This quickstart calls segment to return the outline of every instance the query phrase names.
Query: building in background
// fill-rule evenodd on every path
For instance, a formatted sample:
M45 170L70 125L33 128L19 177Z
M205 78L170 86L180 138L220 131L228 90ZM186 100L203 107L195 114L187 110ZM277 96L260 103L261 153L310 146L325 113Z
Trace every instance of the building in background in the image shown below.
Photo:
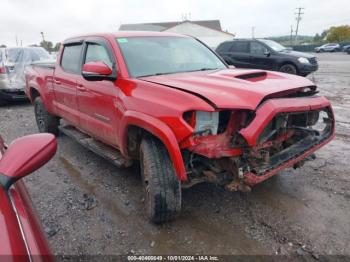
M119 29L121 31L149 31L170 32L188 35L195 37L202 41L212 48L216 48L220 43L228 40L232 40L235 35L226 31L223 31L219 20L212 20L192 21L186 20L184 21L175 22L153 23L127 24L122 24Z

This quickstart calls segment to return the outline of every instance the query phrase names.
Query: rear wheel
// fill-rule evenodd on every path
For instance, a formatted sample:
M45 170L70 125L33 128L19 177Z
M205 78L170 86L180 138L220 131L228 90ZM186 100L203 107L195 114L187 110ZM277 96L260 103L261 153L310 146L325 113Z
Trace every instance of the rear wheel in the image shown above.
M180 182L176 176L172 162L164 145L158 140L152 137L147 137L142 140L140 148L140 158L141 172L145 194L145 207L147 215L152 222L157 223L164 223L173 220L180 213L181 207L181 186Z
M287 74L292 74L296 75L297 74L297 70L295 66L291 64L285 64L281 66L279 70L280 72L289 73Z
M41 133L51 133L57 136L58 134L59 118L55 116L50 114L46 109L40 97L36 97L34 102L34 106L35 116L38 128Z

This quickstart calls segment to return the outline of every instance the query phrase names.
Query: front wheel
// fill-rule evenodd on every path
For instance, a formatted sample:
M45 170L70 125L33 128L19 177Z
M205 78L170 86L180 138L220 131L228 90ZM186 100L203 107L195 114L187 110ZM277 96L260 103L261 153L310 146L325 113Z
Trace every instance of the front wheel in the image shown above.
M46 109L40 97L36 97L34 103L34 108L35 116L38 128L41 133L51 133L57 136L59 131L58 129L59 123L59 118L55 116L50 114Z
M155 223L164 223L175 219L180 212L181 208L181 184L175 174L175 170L166 148L160 141L152 137L147 137L142 140L140 148L140 158L141 172L145 194L145 207L148 218Z
M297 70L295 66L291 64L284 64L286 65L282 65L279 70L280 72L289 73L287 74L292 74L296 75L297 74Z

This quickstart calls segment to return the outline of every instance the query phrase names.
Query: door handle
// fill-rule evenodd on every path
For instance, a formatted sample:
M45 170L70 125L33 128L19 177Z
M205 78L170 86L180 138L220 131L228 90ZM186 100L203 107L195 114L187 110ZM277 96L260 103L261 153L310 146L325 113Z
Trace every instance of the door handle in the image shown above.
M61 85L61 81L54 79L54 84L59 85Z
M83 84L78 84L77 86L77 90L81 91L82 92L88 91L87 90L84 86Z

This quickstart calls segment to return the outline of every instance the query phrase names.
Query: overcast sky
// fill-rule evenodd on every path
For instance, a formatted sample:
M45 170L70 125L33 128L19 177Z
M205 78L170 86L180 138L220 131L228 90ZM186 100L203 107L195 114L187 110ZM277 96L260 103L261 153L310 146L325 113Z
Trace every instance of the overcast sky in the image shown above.
M23 45L27 45L41 42L40 32L44 31L46 39L55 42L59 42L70 36L90 32L110 32L117 31L121 23L133 23L179 21L184 13L191 13L190 20L220 19L223 29L236 34L239 37L250 37L253 25L255 29L255 36L260 37L286 35L290 33L290 25L295 26L295 8L300 6L305 8L299 31L302 35L313 35L333 25L350 24L350 5L349 0L290 0L286 1L276 0L174 0L169 1L163 0L75 0L0 0L0 44L16 45L15 37L23 41Z

